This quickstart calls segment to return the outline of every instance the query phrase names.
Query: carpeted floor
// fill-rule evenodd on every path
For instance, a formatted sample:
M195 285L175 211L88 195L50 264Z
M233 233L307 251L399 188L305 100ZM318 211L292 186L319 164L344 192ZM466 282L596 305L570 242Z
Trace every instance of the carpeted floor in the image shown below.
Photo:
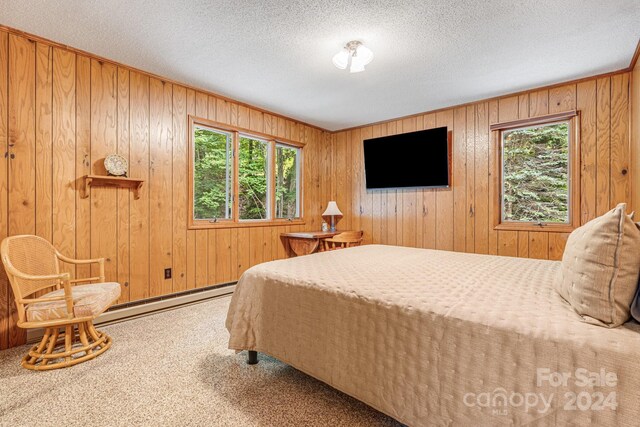
M88 425L101 426L358 426L398 426L394 420L308 376L274 359L260 355L260 364L253 366L245 365L245 353L237 354L227 348L228 333L223 326L230 298L225 297L125 322L102 328L115 340L112 348L94 360L69 368L47 372L33 372L19 367L19 361L29 346L0 351L0 426Z

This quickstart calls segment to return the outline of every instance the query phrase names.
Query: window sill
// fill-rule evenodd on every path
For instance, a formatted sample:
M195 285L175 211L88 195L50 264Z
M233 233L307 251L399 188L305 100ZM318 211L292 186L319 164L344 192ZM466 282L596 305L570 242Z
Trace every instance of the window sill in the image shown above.
M542 224L530 223L504 222L495 226L493 230L504 231L521 231L544 232L571 233L576 227L572 224L563 224L541 223Z
M271 227L295 225L303 225L307 222L302 218L290 220L284 219L273 220L243 221L239 222L233 221L223 221L217 222L199 221L188 224L188 230L208 229L221 229L236 228L259 227Z

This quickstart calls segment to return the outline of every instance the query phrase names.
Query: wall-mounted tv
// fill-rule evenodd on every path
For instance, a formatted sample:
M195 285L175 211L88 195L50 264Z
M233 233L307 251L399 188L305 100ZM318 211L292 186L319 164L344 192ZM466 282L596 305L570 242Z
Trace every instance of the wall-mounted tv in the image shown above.
M366 189L374 189L420 187L450 187L451 153L451 135L446 126L432 129L364 140L364 156Z

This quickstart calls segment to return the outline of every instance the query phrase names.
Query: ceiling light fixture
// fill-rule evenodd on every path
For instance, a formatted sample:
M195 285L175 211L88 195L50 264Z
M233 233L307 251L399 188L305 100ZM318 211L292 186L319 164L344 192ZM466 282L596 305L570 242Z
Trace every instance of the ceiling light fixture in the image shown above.
M373 59L373 52L362 44L360 41L350 41L345 45L343 49L334 56L332 61L335 66L340 69L346 69L348 66L351 73L357 73L365 70L365 65L369 64Z

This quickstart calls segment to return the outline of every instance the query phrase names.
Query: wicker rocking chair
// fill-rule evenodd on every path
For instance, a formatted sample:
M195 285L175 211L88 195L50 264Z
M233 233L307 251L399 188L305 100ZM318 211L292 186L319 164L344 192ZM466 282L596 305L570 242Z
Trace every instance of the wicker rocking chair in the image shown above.
M18 316L18 326L22 328L45 328L45 333L40 343L32 347L21 363L24 368L35 370L50 370L74 365L94 358L108 349L112 343L111 338L105 334L96 330L92 321L119 298L121 289L119 283L105 283L104 259L76 260L65 257L60 253L45 239L30 235L19 235L5 238L0 245L1 258L14 293ZM98 264L99 275L95 277L71 280L70 273L60 272L60 263L75 265L84 264ZM52 287L52 291L40 296L32 296L36 293ZM79 283L96 281L100 283L72 286Z

